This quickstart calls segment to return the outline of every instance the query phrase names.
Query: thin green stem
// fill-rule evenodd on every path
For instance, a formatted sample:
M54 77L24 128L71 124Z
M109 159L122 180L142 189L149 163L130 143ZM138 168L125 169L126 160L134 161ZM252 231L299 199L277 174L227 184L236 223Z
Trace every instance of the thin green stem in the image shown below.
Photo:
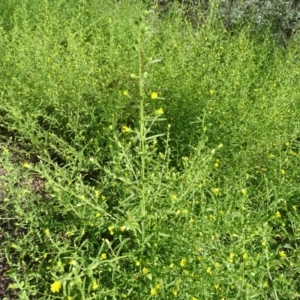
M141 166L141 181L142 179L141 186L141 202L142 216L145 216L146 213L145 208L145 190L144 192L145 186L145 130L144 109L144 101L143 78L142 69L143 65L142 58L141 35L141 31L139 29L139 37L138 35L139 43L138 49L139 69L139 91L140 101L139 105L140 115L140 144Z

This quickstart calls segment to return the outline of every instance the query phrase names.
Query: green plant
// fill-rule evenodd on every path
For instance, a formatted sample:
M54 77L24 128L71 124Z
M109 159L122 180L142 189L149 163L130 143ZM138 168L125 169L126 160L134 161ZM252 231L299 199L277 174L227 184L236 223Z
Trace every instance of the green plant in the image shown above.
M6 261L6 275L10 284L2 298L19 299L228 299L292 299L298 296L299 258L299 125L299 76L298 40L297 35L285 49L272 40L268 31L254 34L253 27L246 24L237 31L230 32L222 25L217 14L217 6L210 6L211 20L197 26L192 25L183 5L170 5L169 12L162 17L157 3L149 4L138 1L35 1L9 2L0 24L11 21L7 27L1 25L0 38L0 64L5 68L0 74L1 99L0 162L1 262Z

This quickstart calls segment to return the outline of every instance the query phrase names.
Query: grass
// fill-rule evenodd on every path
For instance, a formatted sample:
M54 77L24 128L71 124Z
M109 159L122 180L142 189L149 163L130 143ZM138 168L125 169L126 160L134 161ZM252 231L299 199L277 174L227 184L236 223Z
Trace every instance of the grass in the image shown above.
M211 13L210 21L197 29L184 19L179 6L174 6L163 19L158 16L155 5L149 8L137 1L27 1L8 0L1 4L0 42L2 71L0 75L1 159L0 202L3 242L0 252L10 266L5 275L11 278L10 294L17 294L18 299L199 299L296 299L300 297L299 220L299 79L298 36L294 38L285 50L267 35L253 35L249 25L234 33L228 33Z

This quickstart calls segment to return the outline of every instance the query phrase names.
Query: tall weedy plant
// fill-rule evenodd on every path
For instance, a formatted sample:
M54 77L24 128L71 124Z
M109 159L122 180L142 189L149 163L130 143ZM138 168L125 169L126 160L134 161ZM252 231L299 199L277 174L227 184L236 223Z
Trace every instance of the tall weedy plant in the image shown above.
M142 216L145 216L146 212L145 186L146 182L146 159L148 155L148 150L147 143L155 139L163 134L154 135L149 137L148 135L154 122L158 120L158 119L163 120L159 117L164 113L162 108L157 109L152 116L147 116L145 113L145 103L147 95L146 91L146 83L148 76L146 69L147 63L151 64L156 63L160 61L160 59L152 60L146 60L146 55L144 47L144 43L149 35L153 33L149 28L147 24L146 16L152 12L147 11L143 11L140 18L137 23L138 27L137 41L135 46L138 56L138 75L134 74L130 74L132 78L138 80L139 92L138 90L139 104L139 128L136 133L139 141L139 149L138 154L140 157L140 163L141 161L140 170L141 206L141 210ZM152 100L158 98L157 92L152 92L150 96Z

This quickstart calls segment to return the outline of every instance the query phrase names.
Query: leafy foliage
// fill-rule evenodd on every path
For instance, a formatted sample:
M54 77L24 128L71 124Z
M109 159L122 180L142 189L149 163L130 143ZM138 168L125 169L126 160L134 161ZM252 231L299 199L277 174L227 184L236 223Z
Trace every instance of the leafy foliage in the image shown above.
M184 3L171 5L163 17L157 1L151 4L138 1L30 1L3 1L0 30L0 63L3 70L0 74L1 153L0 186L1 236L6 237L0 252L1 259L5 256L9 269L6 275L12 279L6 298L18 295L18 299L203 299L248 299L254 296L265 299L293 299L299 290L299 170L299 37L296 32L285 50L270 35L276 28L263 21L258 31L256 15L239 5L226 2L203 2L209 11L201 25L191 22ZM267 21L280 8L279 2L267 13L265 3L249 2ZM189 4L189 12L196 12L196 4ZM240 25L249 16L253 23ZM238 30L229 31L230 26L240 26Z

